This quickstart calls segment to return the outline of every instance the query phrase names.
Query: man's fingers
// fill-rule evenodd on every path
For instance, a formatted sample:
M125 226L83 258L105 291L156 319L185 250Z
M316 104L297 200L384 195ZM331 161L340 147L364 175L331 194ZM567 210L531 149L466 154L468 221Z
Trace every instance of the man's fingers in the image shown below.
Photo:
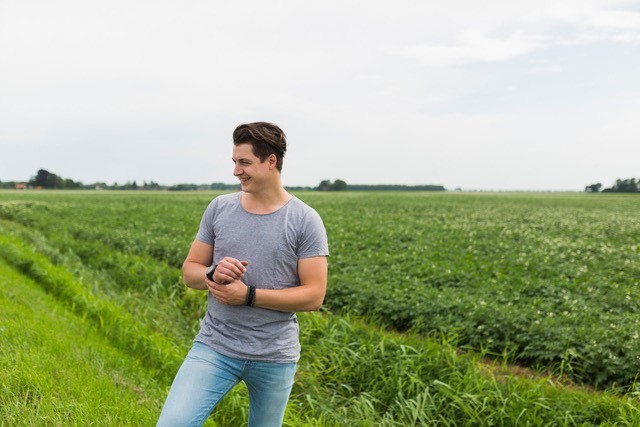
M245 267L249 263L246 261L240 261L236 259L227 257L218 265L219 269L221 267L224 269L220 272L233 280L241 278L246 271Z
M205 279L205 282L207 287L209 291L213 294L214 289L213 287L215 283L216 282L212 282L207 279Z
M223 279L228 280L234 280L238 279L242 277L243 273L238 270L235 270L231 268L227 268L220 271L220 275Z

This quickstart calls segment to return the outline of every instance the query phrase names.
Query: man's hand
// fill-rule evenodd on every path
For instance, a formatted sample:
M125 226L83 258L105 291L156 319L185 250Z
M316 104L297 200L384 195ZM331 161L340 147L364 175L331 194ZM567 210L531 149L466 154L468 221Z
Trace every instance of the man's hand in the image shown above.
M221 284L226 284L241 279L247 271L246 268L248 261L243 261L230 257L225 257L218 263L213 276L215 282Z
M245 305L248 290L248 286L239 280L235 280L224 285L205 279L208 289L215 299L222 304L229 305Z
M228 305L245 305L248 287L240 280L246 272L247 261L243 261L230 257L225 257L218 263L213 276L214 282L205 278L205 282L209 291L220 303Z

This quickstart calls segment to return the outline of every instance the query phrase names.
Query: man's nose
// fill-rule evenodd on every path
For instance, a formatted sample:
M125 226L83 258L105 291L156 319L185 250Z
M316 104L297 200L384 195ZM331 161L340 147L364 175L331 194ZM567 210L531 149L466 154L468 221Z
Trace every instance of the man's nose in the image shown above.
M234 172L233 170L234 176L238 176L242 174L242 170L239 165L236 164L234 167Z

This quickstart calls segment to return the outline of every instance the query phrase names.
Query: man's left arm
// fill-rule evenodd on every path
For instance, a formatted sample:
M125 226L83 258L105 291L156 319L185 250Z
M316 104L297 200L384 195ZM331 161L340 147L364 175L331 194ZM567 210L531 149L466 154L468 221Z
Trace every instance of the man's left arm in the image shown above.
M319 310L323 303L326 291L327 283L327 276L328 264L326 256L318 256L298 260L298 273L300 281L300 285L295 287L282 289L257 289L254 306L278 311L291 312L314 311Z

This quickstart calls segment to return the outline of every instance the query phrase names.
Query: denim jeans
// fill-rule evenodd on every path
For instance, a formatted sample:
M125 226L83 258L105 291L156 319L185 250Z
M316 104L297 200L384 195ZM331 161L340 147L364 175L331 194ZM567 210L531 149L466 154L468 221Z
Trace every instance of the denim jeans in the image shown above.
M195 342L175 377L157 424L163 427L201 426L218 403L232 387L242 380L247 386L250 401L249 410L249 426L282 426L286 406L293 384L297 363L277 363L241 360L219 354L205 344Z

